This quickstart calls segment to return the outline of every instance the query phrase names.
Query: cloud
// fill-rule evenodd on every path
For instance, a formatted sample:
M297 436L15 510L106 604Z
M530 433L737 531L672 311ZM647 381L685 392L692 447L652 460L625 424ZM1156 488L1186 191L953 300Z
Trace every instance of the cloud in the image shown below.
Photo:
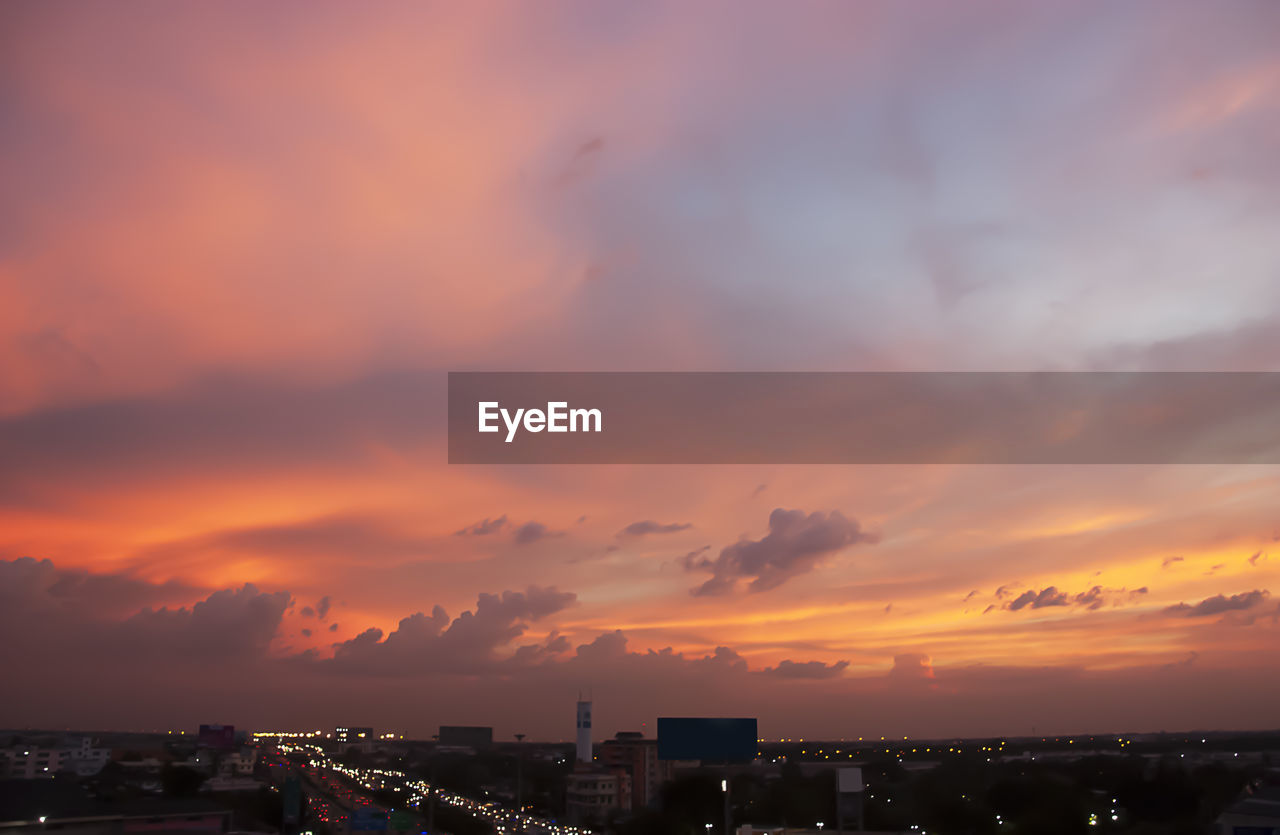
M406 533L397 525L382 519L359 515L340 515L299 520L275 524L231 528L149 546L136 555L139 565L163 565L183 557L224 552L245 553L270 557L314 557L412 559L427 556L438 543L428 537Z
M786 510L779 508L770 513L769 533L759 540L744 540L722 549L717 559L707 566L714 576L690 592L696 596L728 594L735 590L740 580L749 579L748 588L750 592L762 592L778 587L790 579L813 570L829 557L853 544L875 542L877 537L862 530L857 522L847 518L837 511L806 513L799 510Z
M1031 590L1024 592L1008 604L1006 608L1010 610L1017 611L1029 606L1034 609L1057 606L1063 606L1068 605L1069 600L1066 594L1057 590L1056 586L1050 586L1038 592Z
M419 612L401 620L397 628L384 637L381 629L371 628L337 646L330 664L335 670L365 674L406 675L429 670L448 673L491 671L504 662L498 652L524 634L529 624L561 611L576 602L576 594L532 586L524 591L505 591L498 595L485 593L479 595L474 611L464 611L451 621L443 607L435 606L430 615ZM542 658L560 643L553 640L539 648L535 645L517 648L515 658L525 662L534 654Z
M11 560L0 560L0 611L28 614L33 617L57 617L56 612L68 612L80 617L114 617L132 613L145 606L155 606L179 600L189 600L209 591L174 580L157 584L135 577L128 573L93 573L78 569L60 569L51 560L22 557Z
M239 655L250 656L264 652L278 632L282 618L292 599L288 592L261 592L251 583L238 588L217 591L190 607L144 609L120 625L127 645L138 653L170 652L192 658L216 659Z
M714 565L712 561L704 556L711 549L711 545L704 545L685 554L677 559L677 563L686 571L714 570Z
M496 533L505 527L508 523L508 518L505 514L494 519L487 518L455 532L454 536L484 536Z
M632 523L617 533L617 538L632 537L641 537L652 534L668 534L683 531L692 528L692 524L686 523L672 523L664 524L651 520L645 520Z
M1026 608L1038 609L1043 608L1072 606L1095 610L1100 609L1109 604L1117 606L1149 593L1147 587L1130 590L1126 588L1107 588L1100 585L1095 585L1083 592L1072 594L1060 590L1055 586L1050 586L1037 591L1033 589L1025 591L1003 606L1006 610L1017 611ZM994 608L994 604L984 609L984 614Z
M325 595L318 601L314 607L309 605L303 607L300 611L301 616L305 618L316 618L324 620L329 612L331 604L330 596Z
M815 680L836 678L842 675L849 665L848 661L843 660L828 664L819 661L797 662L789 660L782 660L775 667L765 668L759 672L763 675L791 679L811 679Z
M565 535L563 531L553 531L540 522L530 521L518 527L515 531L513 539L517 545L526 545L535 543L544 539L560 537Z
M564 531L553 531L541 522L531 521L514 527L506 514L493 519L487 518L455 532L455 536L468 536L475 537L495 535L504 531L510 531L512 540L516 545L526 545L535 543L543 539L564 536Z
M1184 561L1184 557L1180 556L1170 556L1163 559L1161 564L1162 568L1167 568L1172 565Z
M1269 590L1253 590L1248 592L1234 594L1229 597L1219 594L1205 599L1194 605L1182 603L1167 607L1163 611L1168 615L1183 617L1209 617L1227 612L1247 610L1265 601L1270 595Z

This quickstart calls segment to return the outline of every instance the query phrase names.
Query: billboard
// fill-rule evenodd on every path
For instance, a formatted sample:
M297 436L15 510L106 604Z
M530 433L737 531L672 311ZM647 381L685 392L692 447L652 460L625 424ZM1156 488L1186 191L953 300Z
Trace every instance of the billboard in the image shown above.
M735 762L752 761L757 755L757 720L753 718L688 718L659 717L658 722L658 755L660 760L700 760Z
M493 731L492 727L474 726L440 726L438 739L439 745L478 748L484 748L490 746L493 740Z
M850 767L848 768L841 768L837 770L838 780L838 784L837 788L839 793L855 793L864 791L864 785L862 779L862 772L860 767Z
M230 749L235 747L235 725L207 724L200 724L197 741L199 746L217 749Z

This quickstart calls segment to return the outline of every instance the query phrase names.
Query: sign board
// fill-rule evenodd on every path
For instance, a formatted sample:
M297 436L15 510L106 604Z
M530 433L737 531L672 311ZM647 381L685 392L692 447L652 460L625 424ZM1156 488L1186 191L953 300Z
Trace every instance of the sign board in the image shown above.
M758 749L757 722L756 718L681 718L661 717L657 719L658 735L658 756L660 760L698 760L732 762L748 762L756 758Z
M843 794L848 793L855 793L864 791L861 768L857 767L839 768L837 774L837 784L838 792Z
M226 750L235 747L235 725L207 724L201 724L198 729L197 744L202 747Z

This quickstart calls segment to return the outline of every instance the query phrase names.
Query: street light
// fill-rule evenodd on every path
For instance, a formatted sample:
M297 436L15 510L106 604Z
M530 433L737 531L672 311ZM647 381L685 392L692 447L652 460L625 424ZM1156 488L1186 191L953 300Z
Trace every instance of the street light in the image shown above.
M729 787L729 780L726 778L721 780L721 786L724 797L724 835L731 835L731 813Z

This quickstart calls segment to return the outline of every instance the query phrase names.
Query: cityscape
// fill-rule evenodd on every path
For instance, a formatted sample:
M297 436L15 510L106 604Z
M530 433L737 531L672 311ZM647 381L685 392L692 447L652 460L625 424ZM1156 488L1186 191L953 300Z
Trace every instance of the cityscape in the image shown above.
M1280 835L1280 0L188 0L0 1L0 835Z
M659 718L657 739L629 730L598 740L592 733L593 702L578 700L574 741L496 740L491 726L443 726L427 741L368 726L340 726L326 730L242 730L218 724L154 733L81 734L31 730L2 732L9 745L0 750L0 829L23 835L59 830L69 835L108 833L284 833L288 835L488 835L518 833L537 835L814 835L831 832L919 835L926 833L1264 833L1280 824L1280 731L1162 733L934 740L906 739L809 740L757 738L755 719Z

